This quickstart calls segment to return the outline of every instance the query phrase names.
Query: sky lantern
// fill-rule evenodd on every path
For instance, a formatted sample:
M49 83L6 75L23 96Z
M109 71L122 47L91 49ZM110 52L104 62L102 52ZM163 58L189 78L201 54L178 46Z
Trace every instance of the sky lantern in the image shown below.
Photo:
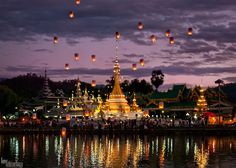
M58 42L58 37L54 36L53 41L54 44L57 44Z
M92 80L91 86L94 87L96 86L96 81L94 80Z
M33 121L34 120L37 119L37 113L33 113L32 116Z
M190 28L192 27L188 28L187 36L188 34L188 36L192 36L192 28Z
M69 69L69 64L67 63L65 63L65 67L64 65L65 70L69 70L70 68Z
M140 59L140 65L143 66L144 66L144 59Z
M119 34L121 33L117 32L115 34L116 40L119 40L121 35Z
M80 4L80 0L75 0L75 4L78 5Z
M79 54L77 53L74 54L74 59L77 61L79 61Z
M137 28L139 29L137 30L142 30L144 26L142 22L138 22Z
M164 102L159 102L159 109L164 109Z
M66 136L66 128L64 126L61 131L61 134L63 137Z
M63 106L66 107L68 106L68 104L67 100L64 100L63 102Z
M132 64L132 70L135 71L137 70L137 66L134 62L134 64Z
M69 18L72 19L75 17L74 12L70 11L69 14Z
M70 114L66 114L66 121L70 121L71 119L71 118Z
M151 41L154 45L155 42L156 44L157 38L155 35L151 35L150 37Z
M165 33L166 38L167 37L170 37L170 30L168 29Z
M169 44L174 44L174 37L170 37L169 40Z
M96 60L96 55L91 55L91 59L94 63Z

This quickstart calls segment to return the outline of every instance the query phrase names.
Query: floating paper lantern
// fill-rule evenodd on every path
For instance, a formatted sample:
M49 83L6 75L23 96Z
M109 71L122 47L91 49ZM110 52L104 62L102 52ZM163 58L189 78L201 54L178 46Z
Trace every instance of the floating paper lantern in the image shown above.
M174 44L175 42L174 41L174 37L170 37L169 40L169 44Z
M137 70L137 65L136 64L132 64L132 70L135 71Z
M79 54L77 53L74 54L74 59L77 61L79 61Z
M142 30L144 26L142 22L138 22L137 28L139 29L137 30Z
M115 34L116 40L120 39L120 35L121 36L119 32L116 32Z
M64 67L66 69L64 70L69 70L69 64L67 62Z
M34 120L37 119L37 113L33 113L32 116L33 121Z
M66 136L66 128L64 126L61 131L61 134L63 137Z
M140 61L139 61L141 66L144 66L144 59L140 59Z
M155 35L151 35L150 37L151 41L154 45L155 42L156 44L157 38Z
M94 80L92 80L91 86L94 87L96 86L96 81Z
M55 36L53 39L53 43L56 44L58 43L58 37Z
M164 109L164 102L159 102L159 109Z
M188 34L188 36L192 36L192 32L193 34L192 29L193 28L188 28L187 36Z
M69 14L69 18L72 19L75 17L74 12L70 11Z
M91 59L94 63L96 60L96 55L91 55Z
M71 117L70 114L66 114L66 121L70 121Z
M75 0L75 4L78 5L80 4L80 0Z
M167 37L170 37L170 30L168 29L165 33L166 38Z
M68 103L65 99L63 102L63 106L65 107L68 106Z

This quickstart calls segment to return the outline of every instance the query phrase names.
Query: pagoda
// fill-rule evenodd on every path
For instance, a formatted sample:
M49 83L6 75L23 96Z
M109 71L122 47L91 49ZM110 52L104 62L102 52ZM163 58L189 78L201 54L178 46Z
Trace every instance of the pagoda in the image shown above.
M204 95L204 90L201 86L199 91L200 93L198 100L197 99L196 109L198 114L196 115L200 116L204 114L203 113L207 111L207 102Z
M124 94L121 89L120 84L120 67L117 55L116 56L113 73L114 71L114 86L112 91L110 95L106 101L105 104L104 110L103 110L106 116L113 117L119 117L128 116L128 113L130 113L130 106L129 106ZM117 50L117 47L116 48Z

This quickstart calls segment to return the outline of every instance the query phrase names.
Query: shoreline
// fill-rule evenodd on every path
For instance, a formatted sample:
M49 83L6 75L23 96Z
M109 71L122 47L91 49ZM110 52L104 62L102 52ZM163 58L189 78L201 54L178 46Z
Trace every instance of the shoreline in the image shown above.
M236 127L216 127L212 128L206 127L191 127L183 128L179 127L181 128L165 128L145 129L105 129L101 130L95 129L76 129L70 128L66 130L66 134L70 135L77 134L86 134L95 135L102 134L100 135L107 134L141 134L139 135L146 134L154 135L165 134L194 134L198 135L202 134L207 135L205 134L214 135L236 135ZM60 135L61 133L61 128L0 128L0 135L3 134L51 134Z

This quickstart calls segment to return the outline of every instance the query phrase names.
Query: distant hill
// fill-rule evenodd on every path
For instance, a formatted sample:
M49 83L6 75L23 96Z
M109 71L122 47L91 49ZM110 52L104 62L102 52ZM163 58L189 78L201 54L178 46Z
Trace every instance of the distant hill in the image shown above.
M0 82L7 79L8 78L0 78Z

